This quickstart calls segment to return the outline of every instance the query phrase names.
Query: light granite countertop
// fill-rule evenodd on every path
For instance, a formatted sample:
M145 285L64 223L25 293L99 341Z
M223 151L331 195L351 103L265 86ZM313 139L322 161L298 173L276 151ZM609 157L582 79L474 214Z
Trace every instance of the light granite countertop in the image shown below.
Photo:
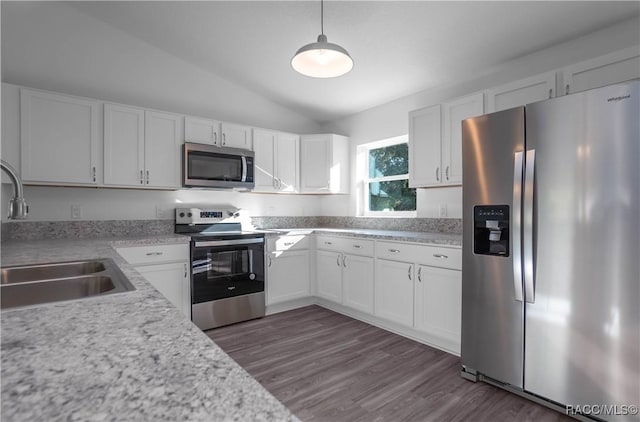
M186 243L189 237L168 235L123 239L20 241L2 242L2 266L83 259L112 258L135 287L135 291L1 312L1 416L3 421L230 421L297 421L296 417L169 302L114 251L113 245L121 246L141 244Z
M267 229L265 232L279 234L307 234L316 233L325 235L355 237L369 238L378 240L411 242L422 243L437 246L443 246L455 248L461 248L462 240L462 235L437 233L402 231L395 231L371 229L366 229L350 228L346 229L332 228L283 228L279 229Z

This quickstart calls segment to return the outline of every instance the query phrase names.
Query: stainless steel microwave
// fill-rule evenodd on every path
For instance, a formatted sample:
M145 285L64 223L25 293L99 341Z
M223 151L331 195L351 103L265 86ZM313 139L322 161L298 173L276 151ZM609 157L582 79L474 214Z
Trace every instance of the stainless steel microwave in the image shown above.
M183 187L254 189L254 152L241 149L194 143L185 143L183 147Z

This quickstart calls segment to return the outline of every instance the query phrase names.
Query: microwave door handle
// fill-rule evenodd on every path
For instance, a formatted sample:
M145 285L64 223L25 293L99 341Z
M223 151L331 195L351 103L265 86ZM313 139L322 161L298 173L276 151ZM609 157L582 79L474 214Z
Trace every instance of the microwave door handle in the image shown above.
M247 161L245 156L241 156L242 168L242 173L241 182L246 182L247 172Z

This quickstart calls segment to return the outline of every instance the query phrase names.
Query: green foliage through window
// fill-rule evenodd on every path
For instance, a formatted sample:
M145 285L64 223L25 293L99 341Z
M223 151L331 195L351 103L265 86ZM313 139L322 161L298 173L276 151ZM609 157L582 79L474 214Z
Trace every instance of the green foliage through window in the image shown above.
M416 189L408 187L408 178L403 180L372 182L369 183L369 207L370 211L416 211Z
M398 175L408 174L408 144L403 143L401 144L369 150L369 178L375 178Z
M408 188L408 144L404 142L384 147L376 148L368 150L368 177L367 184L369 211L391 212L416 210L416 189Z

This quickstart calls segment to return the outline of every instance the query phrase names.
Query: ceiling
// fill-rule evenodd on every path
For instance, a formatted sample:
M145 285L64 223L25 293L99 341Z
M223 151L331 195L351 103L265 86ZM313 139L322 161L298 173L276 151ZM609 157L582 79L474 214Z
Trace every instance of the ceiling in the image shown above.
M471 77L505 62L639 15L640 2L551 1L529 2L341 1L326 1L324 27L328 40L346 48L355 60L355 67L348 75L332 79L315 79L297 74L290 66L290 60L298 48L315 40L320 32L320 1L233 1L95 2L70 2L80 11L114 26L159 48L259 94L319 122L335 120L419 91Z

